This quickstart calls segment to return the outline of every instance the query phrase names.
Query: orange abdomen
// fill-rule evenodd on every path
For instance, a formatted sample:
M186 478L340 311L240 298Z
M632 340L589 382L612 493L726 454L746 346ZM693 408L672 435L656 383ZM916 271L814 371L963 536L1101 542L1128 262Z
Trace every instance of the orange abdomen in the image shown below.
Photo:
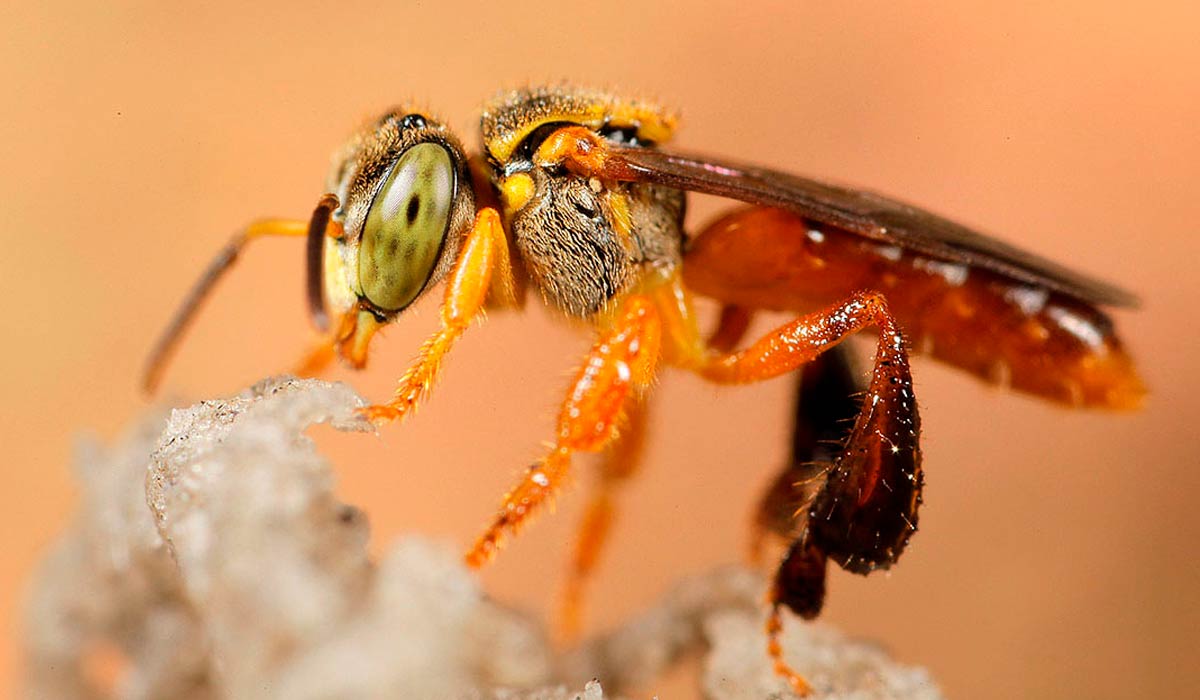
M809 221L780 210L753 208L734 212L713 223L692 241L684 261L684 281L690 289L728 304L772 310L808 311L841 300L854 291L873 290L883 293L914 351L961 368L989 382L1075 406L1122 409L1137 407L1145 390L1108 317L1096 307L1076 299L965 264L935 259Z

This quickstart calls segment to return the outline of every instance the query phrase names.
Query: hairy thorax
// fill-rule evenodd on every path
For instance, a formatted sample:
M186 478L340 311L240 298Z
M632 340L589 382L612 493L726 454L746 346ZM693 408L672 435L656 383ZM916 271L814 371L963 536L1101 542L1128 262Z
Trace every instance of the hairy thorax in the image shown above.
M558 164L539 161L536 154L540 145L556 130L564 126L582 126L615 143L653 148L670 137L674 124L674 115L651 103L619 99L607 93L553 88L540 88L503 94L484 110L482 129L494 182L500 192L513 242L527 273L547 303L572 316L589 317L605 309L617 297L636 286L650 268L672 268L682 260L684 196L680 190L644 183L608 182L573 174Z
M570 315L584 317L597 313L641 278L645 266L669 267L678 264L681 258L683 197L680 192L661 187L644 185L622 186L619 194L627 204L627 212L621 212L608 191L577 177L551 177L535 172L536 193L529 203L511 218L511 232L527 271L547 302Z

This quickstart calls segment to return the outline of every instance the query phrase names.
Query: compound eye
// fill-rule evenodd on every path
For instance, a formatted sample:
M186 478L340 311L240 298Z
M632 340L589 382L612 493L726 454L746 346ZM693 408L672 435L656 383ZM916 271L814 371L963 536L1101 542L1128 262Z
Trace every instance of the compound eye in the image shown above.
M455 185L455 170L448 150L437 143L421 143L406 150L394 165L371 205L365 223L358 256L359 278L363 293L369 301L384 311L398 311L409 305L423 290L433 273L447 233Z

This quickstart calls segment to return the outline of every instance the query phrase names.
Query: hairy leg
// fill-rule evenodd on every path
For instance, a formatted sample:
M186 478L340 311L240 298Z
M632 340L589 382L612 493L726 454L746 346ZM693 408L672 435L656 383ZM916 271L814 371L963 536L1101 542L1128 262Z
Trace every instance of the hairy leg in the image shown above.
M424 343L417 359L402 377L392 398L384 404L367 407L362 412L376 424L403 419L426 397L439 374L443 358L474 320L481 317L484 303L491 288L499 289L508 298L514 295L509 264L507 242L497 211L489 208L480 211L446 283L445 297L441 309L441 328Z
M599 467L599 482L591 495L579 528L575 546L564 587L560 610L561 633L564 639L571 639L577 636L581 628L584 586L593 574L598 561L610 535L617 508L617 499L622 486L635 475L641 464L648 412L647 397L637 397L629 402L626 412L625 425L607 450Z
M503 544L506 537L515 532L562 487L569 474L571 457L576 451L595 452L605 449L615 437L629 400L646 391L653 379L661 344L661 323L654 305L645 296L631 295L624 300L614 322L597 340L576 377L560 410L553 445L543 459L529 468L519 482L504 498L499 513L465 556L468 564L476 568L489 561Z

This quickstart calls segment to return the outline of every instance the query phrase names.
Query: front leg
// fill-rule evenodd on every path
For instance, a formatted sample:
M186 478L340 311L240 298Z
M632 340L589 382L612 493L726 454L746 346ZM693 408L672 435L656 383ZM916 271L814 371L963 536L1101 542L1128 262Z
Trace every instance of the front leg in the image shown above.
M514 298L511 266L509 262L507 241L497 211L486 207L478 213L457 260L447 280L444 300L441 309L441 328L423 344L417 360L403 375L392 398L387 403L362 409L363 415L377 424L402 419L408 415L429 392L440 371L442 359L474 320L482 316L483 305L490 289L497 288L505 299ZM499 283L493 285L494 276Z
M507 494L495 519L466 555L466 562L473 567L479 567L492 559L508 535L515 533L538 508L552 498L568 477L571 457L576 451L596 452L602 450L614 439L628 400L635 394L646 391L653 379L661 344L662 331L660 318L652 302L646 297L634 295L626 298L614 323L596 342L578 373L560 411L553 446L543 459L529 468L516 487Z

